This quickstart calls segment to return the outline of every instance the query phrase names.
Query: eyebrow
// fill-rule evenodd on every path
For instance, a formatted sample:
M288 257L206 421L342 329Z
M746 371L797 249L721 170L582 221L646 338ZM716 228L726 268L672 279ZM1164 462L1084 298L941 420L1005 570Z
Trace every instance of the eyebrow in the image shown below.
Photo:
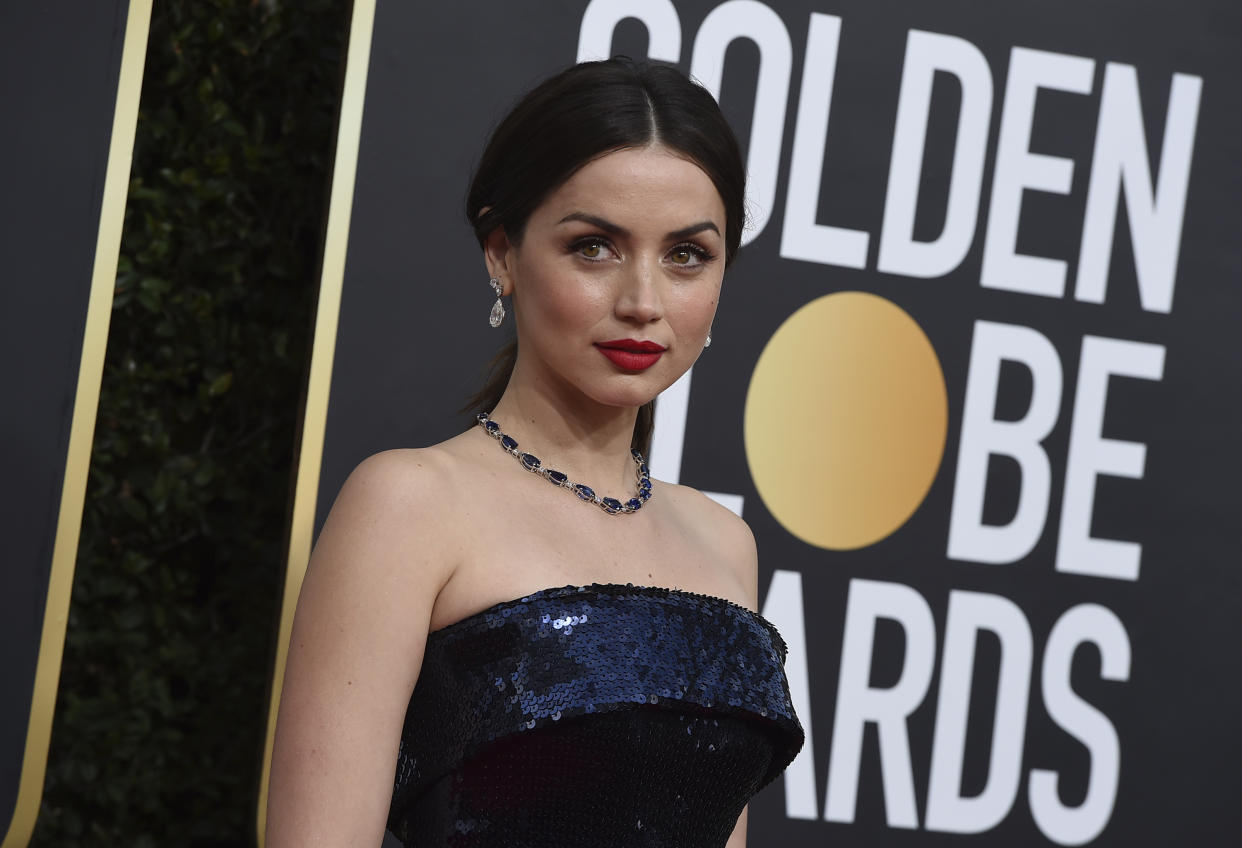
M614 223L600 217L580 212L573 212L561 219L557 224L561 224L571 221L577 221L590 224L599 228L610 234L620 236L626 236L630 234L628 230ZM704 231L711 231L720 236L720 231L714 222L705 220L666 234L666 239L673 240L686 238Z

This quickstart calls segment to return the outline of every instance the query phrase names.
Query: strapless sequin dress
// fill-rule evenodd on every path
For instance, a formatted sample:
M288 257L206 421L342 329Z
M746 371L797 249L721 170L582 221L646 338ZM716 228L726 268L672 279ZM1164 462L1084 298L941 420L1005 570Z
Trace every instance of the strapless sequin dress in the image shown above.
M759 615L723 599L663 588L595 584L549 589L497 605L429 635L421 672L410 702L401 739L388 828L410 848L449 846L499 848L607 846L612 847L719 848L725 844L745 803L788 765L803 744L803 731L793 710L783 669L786 646L775 628Z

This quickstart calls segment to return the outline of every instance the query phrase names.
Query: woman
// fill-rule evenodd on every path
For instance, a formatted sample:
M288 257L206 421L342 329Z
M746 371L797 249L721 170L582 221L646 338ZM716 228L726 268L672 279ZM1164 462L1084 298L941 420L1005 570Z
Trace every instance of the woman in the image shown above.
M652 399L687 371L707 344L725 269L738 249L744 214L744 168L734 139L711 95L673 69L616 59L572 67L534 89L497 128L481 160L466 203L495 293L492 326L504 319L503 297L509 297L518 341L481 399L479 426L430 449L386 451L363 462L342 487L313 553L295 617L273 755L267 846L379 845L386 824L410 846L616 845L743 846L746 801L786 766L803 742L782 671L784 643L757 613L757 563L753 537L743 521L693 489L649 480L641 455L650 439Z

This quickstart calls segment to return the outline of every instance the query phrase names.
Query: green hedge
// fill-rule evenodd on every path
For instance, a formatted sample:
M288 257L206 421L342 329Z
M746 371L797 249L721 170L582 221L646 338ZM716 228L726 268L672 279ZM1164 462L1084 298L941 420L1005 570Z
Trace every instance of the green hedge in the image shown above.
M299 2L200 0L154 4L117 283L43 804L32 846L216 846L253 844L254 810L283 563L292 461L307 361L349 10L345 0L303 0Z

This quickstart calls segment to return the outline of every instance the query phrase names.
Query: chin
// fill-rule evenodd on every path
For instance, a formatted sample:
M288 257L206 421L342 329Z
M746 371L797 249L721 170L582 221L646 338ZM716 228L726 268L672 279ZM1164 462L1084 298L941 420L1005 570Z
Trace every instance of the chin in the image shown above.
M653 400L672 383L664 380L639 379L626 386L611 386L606 389L586 393L593 399L605 406L637 408Z
M632 394L631 399L618 404L628 406L639 407L658 398L663 392L677 381L673 380L666 383L662 381L656 389L643 392L636 392Z
M636 409L655 399L659 393L638 393L628 393L623 396L618 395L598 396L594 399L605 406Z

